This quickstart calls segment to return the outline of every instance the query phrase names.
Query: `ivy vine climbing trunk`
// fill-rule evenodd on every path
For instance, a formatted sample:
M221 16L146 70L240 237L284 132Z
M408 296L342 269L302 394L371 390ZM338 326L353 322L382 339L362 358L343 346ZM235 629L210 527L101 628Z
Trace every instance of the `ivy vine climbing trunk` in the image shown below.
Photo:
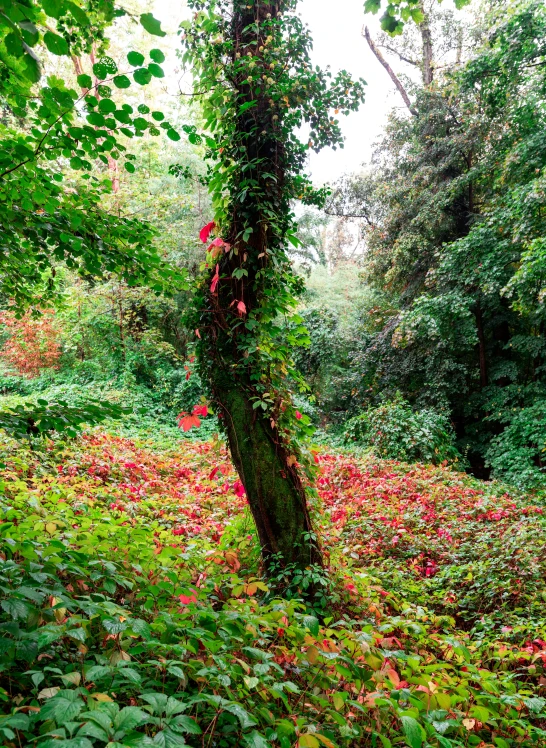
M233 138L239 145L238 159L246 168L236 176L235 191L244 198L233 202L225 223L225 236L229 252L223 251L219 262L217 288L208 288L210 319L206 342L202 347L208 367L212 396L224 423L233 460L245 490L258 533L265 562L302 567L321 562L321 554L313 531L304 484L299 473L296 450L279 426L281 410L290 407L290 397L272 382L271 361L264 361L258 350L262 339L263 312L268 311L271 292L281 292L273 266L287 274L289 267L280 241L290 209L284 196L286 164L286 149L276 136L277 107L271 105L266 85L258 87L246 77L246 69L242 68L232 81L240 96L239 110L234 123ZM247 3L235 2L231 26L232 56L235 61L250 51L258 59L268 45L268 36L282 4L278 2ZM227 317L236 313L235 326ZM270 401L263 398L266 390Z
M309 421L293 408L291 388L303 385L291 362L291 345L303 343L308 336L294 310L300 282L294 275L286 250L287 242L296 240L291 201L299 197L315 204L321 197L302 174L308 149L339 143L342 137L333 111L356 109L364 89L343 72L330 84L331 75L311 68L309 54L311 39L294 11L298 0L190 0L195 19L185 25L186 58L191 64L209 133L205 138L213 164L209 184L216 219L201 232L202 241L210 241L194 319L200 372L208 386L210 399L223 424L235 466L245 490L256 525L266 565L305 567L323 562L307 504L306 480L312 472L300 443ZM301 144L294 132L306 121L311 125L310 141Z

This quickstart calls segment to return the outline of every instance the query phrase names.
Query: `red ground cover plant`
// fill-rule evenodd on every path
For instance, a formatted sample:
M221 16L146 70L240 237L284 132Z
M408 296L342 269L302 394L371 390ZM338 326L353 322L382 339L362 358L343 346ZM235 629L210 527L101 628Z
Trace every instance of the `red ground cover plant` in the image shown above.
M56 548L79 552L75 578L64 589L72 595L90 594L90 580L116 564L131 576L130 585L105 582L99 593L113 595L119 608L113 621L112 601L105 602L104 645L133 669L162 667L164 653L147 662L135 631L115 633L129 616L144 616L152 626L167 632L172 616L183 616L192 650L178 662L201 688L234 699L233 689L243 683L236 695L255 716L260 711L255 689L261 689L273 710L297 726L299 746L316 745L307 739L319 734L333 746L372 745L364 734L373 729L400 744L403 736L420 736L404 744L424 746L424 730L434 748L445 748L442 735L458 736L451 746L513 746L515 737L527 735L521 746L539 745L529 726L530 713L541 712L546 681L546 637L540 617L545 597L544 516L540 497L511 493L498 484L483 484L447 468L412 465L316 451L318 493L313 509L334 582L331 614L322 621L301 611L302 626L297 624L296 607L267 597L269 588L260 575L259 550L242 485L221 442L172 442L167 448L152 441L124 438L96 430L69 441L50 442L32 451L10 442L0 449L9 516L1 531L20 537L23 546L42 536ZM265 691L274 662L282 680L297 684L282 702L282 690ZM140 686L128 685L127 698L138 699ZM88 554L91 564L84 580L82 560ZM215 663L221 663L222 683L215 681ZM117 685L108 698L123 698ZM233 628L237 615L242 619L240 630Z
M30 312L18 319L11 311L0 312L0 326L9 336L0 349L0 357L19 374L30 378L35 377L45 368L57 368L61 353L61 348L59 340L59 332L54 323L54 313L49 310L41 313L41 317L33 318Z

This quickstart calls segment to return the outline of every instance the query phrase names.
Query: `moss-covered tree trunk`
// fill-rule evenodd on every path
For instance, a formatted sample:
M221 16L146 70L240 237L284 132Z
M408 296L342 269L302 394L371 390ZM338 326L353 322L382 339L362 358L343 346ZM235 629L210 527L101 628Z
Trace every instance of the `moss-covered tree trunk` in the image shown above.
M321 563L321 554L313 534L302 475L305 459L297 441L307 430L306 419L294 409L290 392L294 383L305 386L291 359L291 347L309 339L294 309L301 282L295 275L286 252L287 242L297 243L295 218L290 204L296 199L319 206L324 203L325 189L314 189L304 172L309 148L337 147L344 142L336 114L357 109L363 99L365 83L342 71L335 75L311 65L312 38L296 12L297 0L188 0L194 19L184 23L184 59L192 71L203 106L207 152L211 162L209 186L216 220L201 232L202 241L214 236L207 250L203 279L192 318L198 339L197 348L200 374L208 385L212 403L224 423L233 459L248 497L266 560L271 567L273 556L278 555L281 566ZM309 136L303 142L298 136L307 123Z
M321 556L315 540L307 504L305 489L292 456L275 428L271 427L270 420L258 414L249 397L249 389L241 382L230 382L225 372L217 372L214 380L217 402L225 423L232 458L247 495L248 501L256 526L266 567L274 562L282 566L293 564L300 568L321 562Z
M304 484L300 475L296 455L286 429L281 430L278 422L290 404L287 392L281 395L274 382L279 373L261 351L263 324L274 324L275 296L281 294L283 286L278 279L290 270L283 244L283 228L290 222L290 208L284 192L286 151L278 135L278 109L268 94L267 80L260 76L256 84L236 75L229 83L237 90L241 102L227 147L236 148L237 166L231 176L229 210L221 228L228 247L220 249L212 262L217 282L206 279L203 286L205 336L200 348L201 370L207 377L215 407L224 424L232 457L246 493L258 533L265 562L302 567L321 562L321 555L313 533ZM271 22L282 8L283 2L245 2L234 0L231 26L233 62L251 53L256 65L272 75L271 68L263 59L271 42ZM260 406L268 398L267 411Z

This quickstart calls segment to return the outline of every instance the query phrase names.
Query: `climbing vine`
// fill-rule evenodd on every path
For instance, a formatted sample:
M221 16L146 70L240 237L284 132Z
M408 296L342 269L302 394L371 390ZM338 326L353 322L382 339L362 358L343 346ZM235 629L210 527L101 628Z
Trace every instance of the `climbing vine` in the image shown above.
M357 109L364 96L364 81L353 81L345 70L335 76L310 64L311 36L296 13L297 0L266 2L259 0L190 0L194 18L183 26L184 61L193 72L196 92L202 103L214 220L201 231L201 240L208 245L192 320L197 338L197 354L201 376L208 385L212 404L224 425L232 455L252 511L270 577L280 568L303 567L321 563L319 543L313 530L301 468L311 473L312 459L302 451L300 437L310 432L309 419L295 410L290 395L294 387L306 388L292 363L292 350L309 342L302 318L295 312L301 281L294 273L286 251L289 244L297 245L293 201L322 205L326 190L315 190L304 172L308 151L344 145L337 115Z
M226 351L233 377L250 372L248 381L254 408L261 410L275 424L307 431L307 422L289 404L288 383L306 386L292 366L292 347L307 344L308 337L301 318L294 311L302 284L293 271L285 250L289 244L297 245L293 201L298 199L307 204L321 205L326 191L314 189L304 171L309 150L319 151L326 146L344 146L338 116L357 109L364 97L364 80L354 81L344 70L335 76L310 64L311 36L296 13L297 2L240 2L191 0L194 18L183 25L184 61L195 75L195 91L201 95L206 133L207 157L211 164L209 185L215 216L200 236L208 245L195 318L202 364L210 378L211 367L222 366L223 347L219 346L219 330L229 343ZM289 326L278 324L282 316Z

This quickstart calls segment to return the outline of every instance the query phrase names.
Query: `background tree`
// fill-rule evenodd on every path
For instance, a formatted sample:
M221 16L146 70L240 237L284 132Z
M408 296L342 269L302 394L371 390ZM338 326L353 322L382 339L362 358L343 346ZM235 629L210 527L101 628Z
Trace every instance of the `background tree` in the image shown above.
M543 475L543 440L532 426L536 418L543 419L544 385L544 337L543 172L546 162L543 142L536 134L544 128L539 100L544 90L544 6L538 2L506 3L508 15L495 8L485 22L481 16L476 27L476 46L467 64L446 70L432 88L424 86L415 96L416 116L393 117L375 158L375 169L363 179L346 180L331 197L332 212L363 215L368 226L364 279L386 294L392 313L371 343L354 352L353 365L361 377L357 398L363 403L375 402L384 394L392 396L399 390L417 407L431 405L449 412L457 432L462 453L467 453L476 473L487 477L491 468L516 480L515 463L532 483Z

